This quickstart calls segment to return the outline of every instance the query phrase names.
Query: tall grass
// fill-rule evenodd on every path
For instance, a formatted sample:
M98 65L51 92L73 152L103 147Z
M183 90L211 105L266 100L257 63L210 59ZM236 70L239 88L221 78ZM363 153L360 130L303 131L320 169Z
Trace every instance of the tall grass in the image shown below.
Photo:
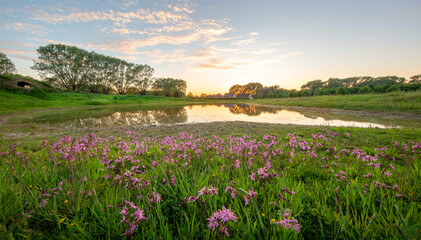
M227 238L227 232L231 238L261 239L419 239L421 216L419 207L421 171L421 144L418 133L413 140L396 139L394 133L402 130L382 130L382 135L376 135L374 130L361 142L363 131L350 128L334 132L327 129L321 132L281 135L267 135L235 137L201 137L182 133L176 136L145 138L136 133L127 132L121 137L100 138L90 134L78 139L67 136L55 141L44 141L38 145L17 144L14 140L3 142L0 152L0 238L71 239L107 239L122 238L151 239L182 239ZM212 215L224 208L230 209L236 218L220 224L214 231L208 227ZM143 209L142 219L136 222L134 212ZM284 222L293 218L298 222L286 228ZM250 195L251 189L257 192L256 198ZM220 232L222 225L227 228L226 232ZM132 223L137 229L129 230Z

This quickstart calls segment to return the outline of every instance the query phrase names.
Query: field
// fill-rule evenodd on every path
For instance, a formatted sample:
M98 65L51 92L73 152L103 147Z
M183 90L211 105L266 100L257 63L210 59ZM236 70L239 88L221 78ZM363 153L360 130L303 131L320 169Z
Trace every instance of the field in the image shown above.
M168 132L163 126L155 132L125 132L112 136L88 134L77 138L69 136L29 144L23 139L3 140L0 152L0 197L0 238L63 239L112 239L116 238L155 239L237 238L252 239L374 239L420 239L420 187L421 131L416 129L375 129L302 127L254 124L245 126L234 122L231 129L220 130L205 129L202 136L184 133L183 130L197 131L194 126L180 126L175 129L179 132ZM218 123L210 125L218 129Z
M256 99L252 102L258 103L278 105L326 108L330 108L350 110L363 110L376 111L399 112L421 114L421 91L417 91L415 92L394 92L383 94L346 95L330 96L315 96L311 97L289 98L267 99Z

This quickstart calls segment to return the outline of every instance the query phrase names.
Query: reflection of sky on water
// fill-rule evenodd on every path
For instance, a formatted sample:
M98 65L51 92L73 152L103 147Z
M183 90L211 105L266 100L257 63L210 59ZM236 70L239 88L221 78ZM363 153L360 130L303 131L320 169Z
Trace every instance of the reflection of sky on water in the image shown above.
M366 122L349 121L339 120L326 120L320 116L314 119L305 116L297 111L274 109L273 114L269 111L262 111L257 115L246 115L246 113L233 114L228 108L222 106L220 107L212 105L204 107L198 106L194 106L191 108L187 108L188 123L213 122L216 121L240 121L257 122L268 123L287 124L308 125L331 126L367 127L374 127L385 128L386 126L381 124Z
M381 128L390 127L399 127L399 126L388 124L384 125L381 118L372 117L368 119L362 119L357 116L336 114L327 116L327 114L322 112L302 110L298 111L275 108L250 105L234 104L229 104L225 105L197 105L160 110L125 112L115 112L110 114L69 120L47 121L36 121L40 123L44 123L63 128L71 129L76 128L95 128L113 126L126 126L149 125L172 124L193 123L197 123L221 121L239 121L269 123L305 125L332 126L369 127L377 127ZM354 120L359 118L359 122ZM347 120L351 117L352 120Z

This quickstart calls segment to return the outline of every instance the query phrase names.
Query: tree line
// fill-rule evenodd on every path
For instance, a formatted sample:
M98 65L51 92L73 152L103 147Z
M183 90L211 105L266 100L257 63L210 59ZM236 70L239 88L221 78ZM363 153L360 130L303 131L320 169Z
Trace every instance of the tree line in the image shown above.
M290 90L284 89L278 85L270 86L264 86L260 83L254 82L243 85L236 84L230 87L229 92L235 94L249 93L253 95L254 98L277 98L300 97L307 96L330 95L366 94L367 93L383 93L397 91L415 91L421 88L421 74L413 76L408 80L404 78L395 76L373 77L366 76L366 77L335 78L331 78L326 81L318 80L310 81L301 86L301 90L298 91L294 89Z
M154 69L148 65L144 64L136 64L117 58L78 48L78 47L60 44L49 44L46 46L42 46L37 49L38 57L31 68L39 73L40 77L45 81L56 87L69 91L73 91L97 93L108 94L112 93L121 94L138 94L145 95L149 89L148 93L165 96L177 97L181 97L185 96L186 88L186 81L180 79L166 78L153 78ZM13 73L17 71L14 65L2 52L0 55L0 73Z

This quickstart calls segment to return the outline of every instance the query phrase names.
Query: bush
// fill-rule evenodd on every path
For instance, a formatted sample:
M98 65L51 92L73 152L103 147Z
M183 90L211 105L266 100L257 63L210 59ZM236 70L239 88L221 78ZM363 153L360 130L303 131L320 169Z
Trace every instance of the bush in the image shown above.
M368 85L365 86L359 89L358 94L363 94L372 93L373 91L373 89Z
M346 95L350 94L350 92L348 88L344 87L341 87L337 89L336 94L339 95Z
M400 91L400 86L398 85L393 85L389 87L384 91L387 92L393 92Z

